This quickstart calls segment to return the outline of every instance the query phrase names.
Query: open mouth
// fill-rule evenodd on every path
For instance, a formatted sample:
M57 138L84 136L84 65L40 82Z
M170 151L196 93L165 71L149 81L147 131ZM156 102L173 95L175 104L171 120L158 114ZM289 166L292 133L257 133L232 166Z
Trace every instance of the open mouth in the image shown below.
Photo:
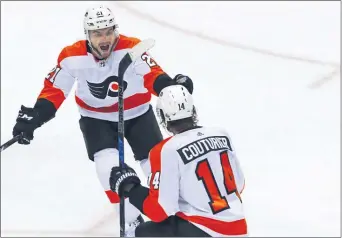
M104 45L101 45L100 48L102 51L108 51L110 47L110 45L108 44Z

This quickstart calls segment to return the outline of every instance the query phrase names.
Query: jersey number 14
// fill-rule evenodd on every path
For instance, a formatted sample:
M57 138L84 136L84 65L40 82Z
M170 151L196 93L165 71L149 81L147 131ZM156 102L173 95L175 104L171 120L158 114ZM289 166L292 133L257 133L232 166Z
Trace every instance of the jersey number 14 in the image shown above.
M209 164L208 159L204 159L197 164L196 171L197 178L202 181L210 200L209 204L214 215L215 214L230 208L226 197L221 195L218 186L211 168ZM220 159L224 180L224 184L226 189L227 195L234 193L236 193L241 202L240 194L237 190L233 172L230 164L228 155L227 151L220 152Z

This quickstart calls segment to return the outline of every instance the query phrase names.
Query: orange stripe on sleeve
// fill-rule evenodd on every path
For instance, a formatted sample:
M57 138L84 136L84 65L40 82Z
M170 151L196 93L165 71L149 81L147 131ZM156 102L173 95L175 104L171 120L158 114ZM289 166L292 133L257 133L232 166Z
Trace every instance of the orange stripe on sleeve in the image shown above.
M44 86L44 87L38 97L38 99L46 99L53 103L56 109L57 110L61 105L65 99L65 97L63 91L60 89L53 87L53 85L50 81L46 80L45 79Z
M110 190L106 190L108 191L105 191L106 195L107 195L109 200L110 200L111 203L116 204L114 203L118 203L120 202L120 198L118 194Z
M59 69L60 71L63 67L61 66L61 62L68 57L77 56L87 55L87 48L85 39L80 41L78 41L72 45L65 47L61 52L58 57L57 63L57 67L51 72L49 74L45 79L44 84L44 86L40 93L38 97L38 99L44 99L48 100L53 103L56 109L57 110L65 100L65 96L62 90L57 87L54 86L53 81L54 83L54 78L58 75ZM69 78L64 79L69 81Z
M153 85L154 87L154 83L157 77L162 74L166 74L165 73L161 68L160 66L153 66L155 67L151 67L151 72L148 73L144 75L144 87L148 89L148 91L157 96L159 95L155 92Z
M160 222L166 219L168 216L161 205L158 203L159 193L159 187L158 189L154 189L154 185L152 184L153 178L156 174L157 172L162 173L161 169L161 153L164 145L171 137L162 141L153 148L150 152L150 156L151 170L152 176L150 180L150 186L149 193L148 197L144 200L143 209L143 213L147 216L153 221L156 222Z

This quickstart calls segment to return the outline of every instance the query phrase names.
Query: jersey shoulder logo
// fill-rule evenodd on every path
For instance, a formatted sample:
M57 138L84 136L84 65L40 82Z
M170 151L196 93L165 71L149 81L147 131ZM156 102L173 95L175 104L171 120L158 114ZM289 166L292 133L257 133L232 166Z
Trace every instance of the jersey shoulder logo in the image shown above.
M119 86L118 83L118 77L116 76L110 76L102 82L100 83L91 83L87 81L87 84L92 95L97 98L101 99L105 99L107 96L112 97L117 97L118 95ZM124 92L127 88L128 83L125 80L124 82Z
M145 61L150 68L157 66L158 66L158 65L154 59L148 54L146 52L142 54L141 57L142 60Z

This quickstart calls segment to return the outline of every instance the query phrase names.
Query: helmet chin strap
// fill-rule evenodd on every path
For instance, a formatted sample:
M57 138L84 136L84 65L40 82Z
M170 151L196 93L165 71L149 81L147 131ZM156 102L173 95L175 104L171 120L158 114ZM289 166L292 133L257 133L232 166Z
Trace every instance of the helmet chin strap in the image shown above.
M98 60L103 60L102 57L102 55L99 50L98 50L94 47L93 47L91 42L89 42L90 46L90 47L92 50L93 51L97 53L97 55L101 57L101 59L97 57L96 58L100 59Z

